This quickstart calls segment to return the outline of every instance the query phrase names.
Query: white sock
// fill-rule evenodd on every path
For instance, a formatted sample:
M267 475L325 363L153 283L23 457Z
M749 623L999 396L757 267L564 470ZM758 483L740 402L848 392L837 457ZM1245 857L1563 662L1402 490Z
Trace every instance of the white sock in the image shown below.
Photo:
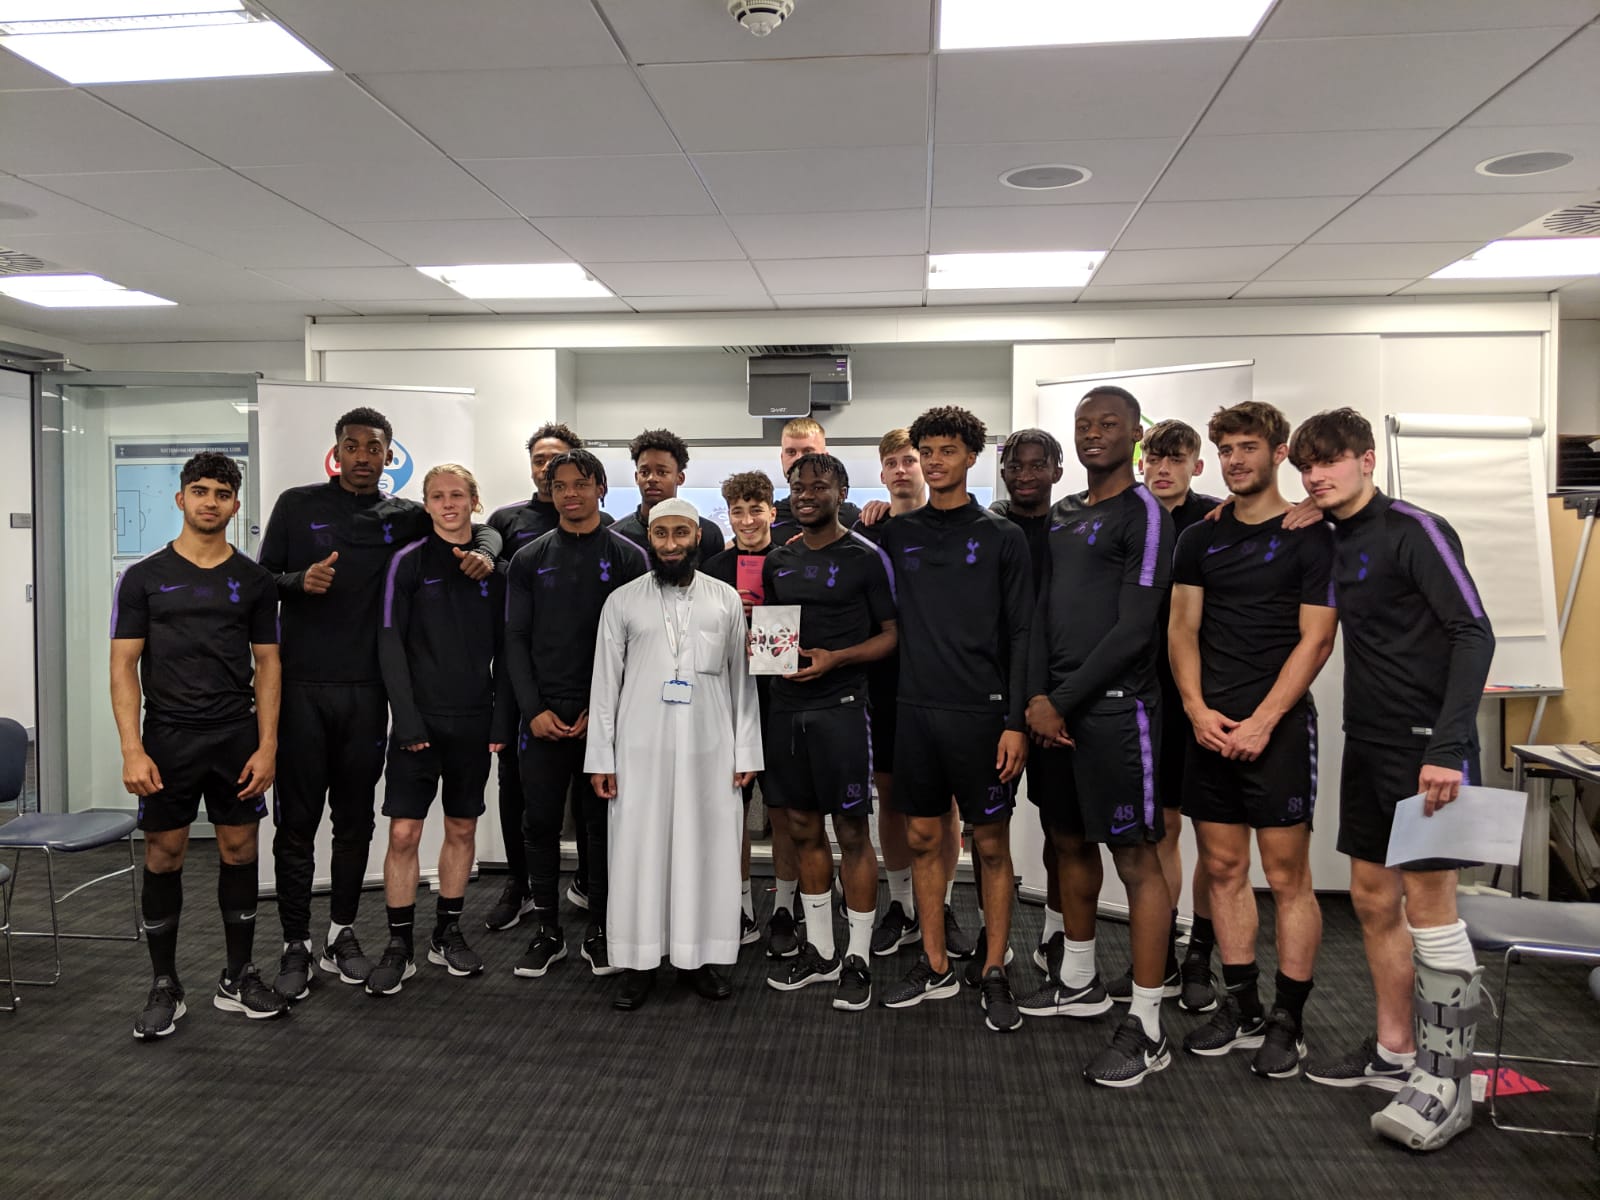
M795 899L798 887L798 880L775 879L775 886L774 912L778 909L788 909L793 915L795 911Z
M953 877L947 883L945 891L945 903L947 907L952 904L953 889L955 881Z
M329 930L327 936L327 944L332 946L341 932L352 927L335 923L330 923Z
M753 906L751 881L745 878L742 882L741 893L741 908L745 917L753 920Z
M908 918L915 916L915 903L912 879L912 871L909 867L903 870L891 870L887 872L889 892L891 902L899 902Z
M1418 960L1434 969L1473 971L1477 965L1464 922L1459 920L1449 925L1419 928L1408 926Z
M835 953L835 947L832 917L832 890L815 895L800 893L806 916L806 939L817 951L824 961L832 960Z
M1379 1042L1375 1042L1377 1055L1384 1061L1390 1064L1410 1068L1414 1066L1415 1060L1415 1052L1402 1053L1389 1050Z
M1041 943L1048 942L1055 933L1064 932L1063 915L1055 909L1047 906L1045 916L1043 931L1041 937ZM1092 946L1092 939L1088 944Z
M1141 987L1135 983L1133 987L1130 1014L1139 1020L1146 1036L1155 1042L1160 1040L1160 1006L1163 996L1163 987L1147 988Z
M1093 981L1096 971L1095 950L1096 944L1095 939L1079 942L1064 938L1065 952L1060 970L1060 984L1070 990L1079 990L1087 986Z
M848 934L847 957L854 956L866 963L870 958L871 938L875 915L874 911L860 912L847 909Z

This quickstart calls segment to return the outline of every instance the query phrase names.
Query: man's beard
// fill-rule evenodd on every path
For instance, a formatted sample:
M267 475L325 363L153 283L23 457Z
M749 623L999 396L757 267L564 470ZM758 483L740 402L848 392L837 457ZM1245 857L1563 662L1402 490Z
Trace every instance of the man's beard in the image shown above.
M1236 484L1232 481L1227 482L1230 492L1236 497L1244 497L1256 495L1265 490L1272 483L1272 476L1270 472L1256 472L1246 479Z
M682 586L691 580L699 564L699 546L695 545L688 548L683 558L675 563L663 562L657 555L653 546L649 547L649 556L653 575L659 584L667 586Z

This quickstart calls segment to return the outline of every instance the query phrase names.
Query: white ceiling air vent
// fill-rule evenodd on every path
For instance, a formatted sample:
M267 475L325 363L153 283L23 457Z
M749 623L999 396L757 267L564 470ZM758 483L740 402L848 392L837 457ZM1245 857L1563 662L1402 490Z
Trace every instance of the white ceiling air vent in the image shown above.
M1562 209L1548 215L1539 223L1547 230L1567 236L1600 235L1600 199Z
M723 352L747 357L756 356L811 356L845 354L851 350L848 345L741 345L741 346L723 346Z
M11 276L54 271L60 269L55 265L34 255L0 246L0 276Z
M1487 177L1523 177L1554 172L1574 162L1574 155L1561 151L1537 150L1500 155L1477 164L1476 172Z

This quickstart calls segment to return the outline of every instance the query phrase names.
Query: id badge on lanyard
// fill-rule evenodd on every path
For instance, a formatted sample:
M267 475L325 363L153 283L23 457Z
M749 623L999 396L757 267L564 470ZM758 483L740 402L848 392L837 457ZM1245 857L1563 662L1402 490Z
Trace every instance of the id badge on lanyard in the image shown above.
M664 587L658 591L667 638L674 663L674 677L662 684L662 701L667 704L678 705L691 705L693 700L693 685L682 678L681 659L693 628L692 613L692 580L682 627L676 626L669 611Z

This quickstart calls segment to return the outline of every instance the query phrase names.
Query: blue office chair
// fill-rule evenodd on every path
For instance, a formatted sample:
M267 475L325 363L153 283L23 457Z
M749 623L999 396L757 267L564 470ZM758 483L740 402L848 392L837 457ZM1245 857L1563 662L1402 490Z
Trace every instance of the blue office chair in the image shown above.
M12 983L34 986L54 986L62 975L60 948L62 939L138 941L140 928L136 870L132 834L136 826L135 817L124 811L89 810L61 814L25 813L0 826L0 850L13 850L10 890L13 897L23 850L42 852L45 861L51 921L49 930L8 930L8 938L50 937L54 954L54 974L47 979L12 978ZM122 875L128 875L132 905L132 934L62 932L57 908L82 890ZM128 844L129 864L90 880L58 896L55 877L55 857L109 846L121 840ZM0 717L0 804L10 804L21 795L29 745L25 729L15 720ZM9 899L6 914L9 928Z
M15 1012L20 999L15 990L15 972L11 955L10 898L8 886L12 878L12 870L0 863L0 941L3 941L6 964L5 976L3 980L9 1000L8 1004L0 1005L0 1011Z

